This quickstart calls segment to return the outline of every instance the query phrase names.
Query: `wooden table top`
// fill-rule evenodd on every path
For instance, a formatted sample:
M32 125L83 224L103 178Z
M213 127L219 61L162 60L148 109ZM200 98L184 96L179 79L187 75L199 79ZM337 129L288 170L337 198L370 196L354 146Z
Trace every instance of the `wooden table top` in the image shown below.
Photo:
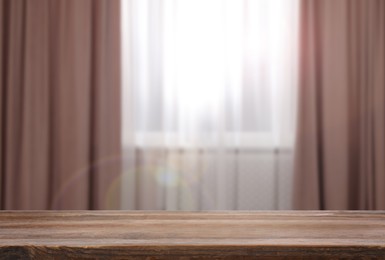
M257 257L287 259L310 257L352 257L385 258L385 212L377 211L343 211L339 212L323 211L300 211L252 212L233 211L225 212L159 212L125 211L1 211L0 215L0 258L33 258L40 259L49 257L62 258L139 258L160 259L199 258L232 259L236 258L249 259Z

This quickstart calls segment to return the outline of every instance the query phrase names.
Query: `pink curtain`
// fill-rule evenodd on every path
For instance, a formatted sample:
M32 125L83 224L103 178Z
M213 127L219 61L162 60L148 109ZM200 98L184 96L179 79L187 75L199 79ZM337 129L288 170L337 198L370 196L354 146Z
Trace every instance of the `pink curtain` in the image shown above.
M119 0L0 0L0 125L0 149L1 209L96 209L117 208L119 204L120 144L120 91Z
M295 209L385 209L385 65L385 0L302 0L301 15L301 51L299 105L299 117L295 173Z

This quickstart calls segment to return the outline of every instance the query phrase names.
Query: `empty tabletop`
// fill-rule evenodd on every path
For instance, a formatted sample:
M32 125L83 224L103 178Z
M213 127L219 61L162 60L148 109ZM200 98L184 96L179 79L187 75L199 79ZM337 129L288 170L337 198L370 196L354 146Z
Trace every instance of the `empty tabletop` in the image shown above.
M166 259L212 258L219 259L250 259L254 258L281 259L306 258L310 257L323 258L345 258L349 257L370 258L385 258L385 211L284 211L266 212L262 211L246 212L242 211L204 212L169 212L125 211L1 211L0 216L0 258L7 259L83 258Z

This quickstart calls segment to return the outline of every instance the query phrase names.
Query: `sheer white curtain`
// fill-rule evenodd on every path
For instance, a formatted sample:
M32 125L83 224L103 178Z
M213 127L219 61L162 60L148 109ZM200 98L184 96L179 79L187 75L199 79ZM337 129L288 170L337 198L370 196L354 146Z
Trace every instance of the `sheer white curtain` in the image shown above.
M123 124L124 172L122 184L122 209L181 210L290 209L292 165L292 154L295 120L298 17L298 0L122 0Z

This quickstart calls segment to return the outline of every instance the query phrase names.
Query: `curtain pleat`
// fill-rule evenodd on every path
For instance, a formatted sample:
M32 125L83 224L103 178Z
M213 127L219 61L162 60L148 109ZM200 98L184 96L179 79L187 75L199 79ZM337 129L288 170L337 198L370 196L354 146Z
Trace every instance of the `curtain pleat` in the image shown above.
M4 41L3 37L4 31L3 24L4 16L4 5L3 1L5 0L0 0L0 14L3 18L0 18L0 71L0 95L3 96L4 91L4 80L3 73L4 75L3 57L5 52L4 45ZM0 147L4 146L3 145L3 132L4 134L3 127L3 98L0 98ZM0 151L0 169L3 169L3 153L1 148ZM1 189L0 192L0 205L4 204L3 203L3 189ZM4 186L3 185L3 178L1 174L0 175L0 187Z
M385 25L384 20L385 10L384 2L380 0L361 1L357 0L303 0L301 12L301 50L299 106L295 175L295 208L302 209L385 209L385 173L384 161L385 151L384 135L385 106L384 53Z
M0 0L0 6L2 14L0 27L2 52L0 57L1 65L1 144L0 148L1 202L1 209L94 209L117 208L119 204L119 196L120 152L120 127L119 66L120 62L119 7L119 0Z

